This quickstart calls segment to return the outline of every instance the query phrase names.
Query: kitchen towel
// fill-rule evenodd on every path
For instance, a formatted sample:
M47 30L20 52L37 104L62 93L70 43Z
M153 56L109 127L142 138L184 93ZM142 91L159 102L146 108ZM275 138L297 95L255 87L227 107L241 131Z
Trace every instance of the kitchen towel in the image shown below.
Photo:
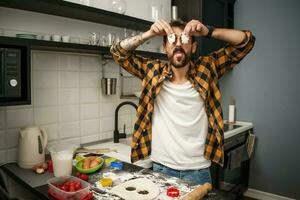
M249 157L247 151L246 144L242 145L227 153L228 158L227 169L232 170L241 166L241 163L249 159Z

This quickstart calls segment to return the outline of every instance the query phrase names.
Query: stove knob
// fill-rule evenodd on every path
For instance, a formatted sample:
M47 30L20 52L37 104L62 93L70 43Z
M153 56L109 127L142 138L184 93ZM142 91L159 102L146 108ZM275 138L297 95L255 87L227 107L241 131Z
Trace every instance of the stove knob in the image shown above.
M16 79L11 79L9 83L10 83L10 86L15 87L16 87L18 83Z

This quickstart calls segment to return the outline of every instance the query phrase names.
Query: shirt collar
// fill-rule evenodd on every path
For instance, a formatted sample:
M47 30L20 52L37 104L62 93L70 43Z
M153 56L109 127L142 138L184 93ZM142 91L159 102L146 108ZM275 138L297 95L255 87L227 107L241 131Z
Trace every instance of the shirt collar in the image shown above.
M171 65L170 63L166 63L164 68L163 69L162 76L165 77L170 80L171 79L173 75L173 71L172 70ZM190 65L189 69L187 73L188 73L188 78L194 77L196 74L195 64L191 61L190 60Z

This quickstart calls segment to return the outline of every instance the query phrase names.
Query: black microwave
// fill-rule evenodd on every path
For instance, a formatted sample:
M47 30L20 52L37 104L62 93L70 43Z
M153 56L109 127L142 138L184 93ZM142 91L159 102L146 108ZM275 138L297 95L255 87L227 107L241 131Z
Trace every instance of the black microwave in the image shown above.
M0 106L26 104L30 104L30 69L29 65L30 61L29 52L28 48L25 46L1 45L0 43Z

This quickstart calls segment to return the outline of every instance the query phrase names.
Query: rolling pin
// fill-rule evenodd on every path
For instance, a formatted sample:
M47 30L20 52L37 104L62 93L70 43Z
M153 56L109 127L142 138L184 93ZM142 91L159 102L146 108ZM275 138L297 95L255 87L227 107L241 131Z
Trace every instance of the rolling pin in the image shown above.
M210 183L206 183L203 185L201 185L193 190L193 191L185 195L181 200L198 200L202 199L206 194L207 196L208 190L209 192L212 188L212 185Z

